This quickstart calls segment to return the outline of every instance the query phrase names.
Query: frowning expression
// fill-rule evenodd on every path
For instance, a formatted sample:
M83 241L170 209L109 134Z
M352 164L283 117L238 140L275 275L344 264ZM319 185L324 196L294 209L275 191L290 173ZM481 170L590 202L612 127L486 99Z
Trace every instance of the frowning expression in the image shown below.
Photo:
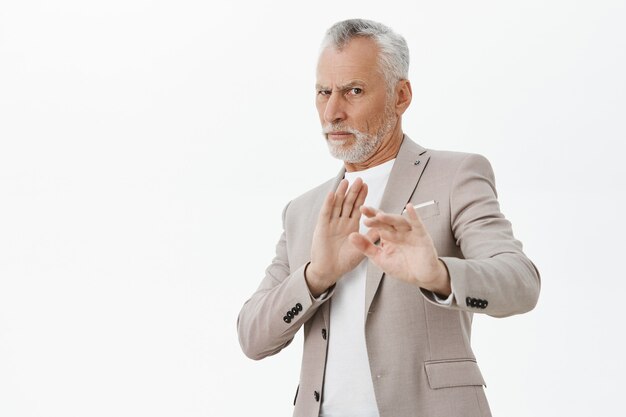
M321 123L331 154L336 157L348 162L360 162L371 156L388 137L397 120L389 100L386 80L380 69L378 58L379 49L374 40L361 37L352 39L340 50L330 47L326 48L320 56L317 69L316 104Z

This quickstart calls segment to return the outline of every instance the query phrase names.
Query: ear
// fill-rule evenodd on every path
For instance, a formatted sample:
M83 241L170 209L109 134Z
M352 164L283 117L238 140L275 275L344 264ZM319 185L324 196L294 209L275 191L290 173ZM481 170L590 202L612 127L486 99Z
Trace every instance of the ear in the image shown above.
M396 100L395 107L397 115L400 116L404 113L410 104L412 99L412 90L411 85L409 80L399 80L396 86Z

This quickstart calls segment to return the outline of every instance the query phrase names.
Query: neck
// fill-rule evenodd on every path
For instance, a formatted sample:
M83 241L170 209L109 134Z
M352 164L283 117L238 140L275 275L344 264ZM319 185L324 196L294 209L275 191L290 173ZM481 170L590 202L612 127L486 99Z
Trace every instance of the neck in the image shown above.
M381 143L380 147L367 160L357 163L350 163L344 161L344 165L347 172L352 172L365 170L384 163L395 158L397 155L401 145L403 137L403 133L401 128L401 124L398 122L394 128L390 133L389 137Z

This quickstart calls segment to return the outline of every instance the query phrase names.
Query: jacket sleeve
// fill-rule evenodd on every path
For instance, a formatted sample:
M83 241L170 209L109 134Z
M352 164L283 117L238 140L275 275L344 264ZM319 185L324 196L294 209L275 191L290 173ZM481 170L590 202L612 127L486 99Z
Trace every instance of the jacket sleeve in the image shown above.
M538 270L523 252L521 242L514 238L510 222L501 214L498 202L493 171L487 159L480 155L470 154L462 160L452 181L450 196L450 217L451 230L464 258L448 257L440 257L448 269L453 292L452 302L448 308L484 313L497 317L503 317L530 311L537 304L540 288L540 278ZM429 301L437 303L432 292L423 289L423 293Z
M264 279L252 297L245 302L238 316L237 325L239 341L244 353L252 359L258 360L277 353L291 343L297 331L317 310L331 296L332 290L325 296L315 300L311 295L303 273L307 265L303 265L292 271L288 259L286 234L284 230L276 247L276 254L272 262L266 270ZM289 203L283 212L283 230L284 228Z

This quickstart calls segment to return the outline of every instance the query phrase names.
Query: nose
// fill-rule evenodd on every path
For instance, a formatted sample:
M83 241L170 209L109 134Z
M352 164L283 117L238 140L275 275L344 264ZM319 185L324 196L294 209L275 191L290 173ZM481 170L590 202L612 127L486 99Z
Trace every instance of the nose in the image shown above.
M324 121L327 123L336 123L342 121L346 119L345 104L342 95L336 92L332 92L329 97L326 103L324 111Z

